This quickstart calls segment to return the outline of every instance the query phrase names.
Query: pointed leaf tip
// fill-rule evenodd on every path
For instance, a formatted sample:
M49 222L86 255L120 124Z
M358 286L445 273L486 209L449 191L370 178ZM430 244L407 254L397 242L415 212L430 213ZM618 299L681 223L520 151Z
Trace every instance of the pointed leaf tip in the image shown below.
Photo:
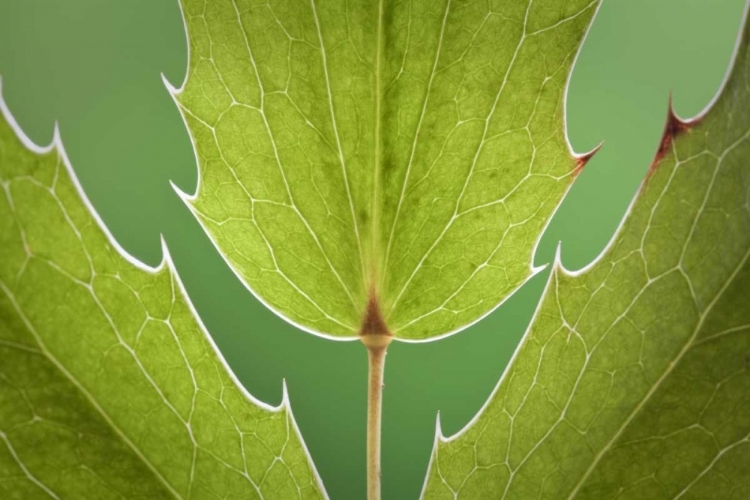
M698 123L699 120L689 121L683 120L676 115L673 105L673 99L670 92L668 104L668 110L666 123L654 158L648 170L647 179L651 176L661 161L667 153L675 138L688 130Z
M575 167L573 171L573 178L577 177L586 165L601 148L605 142L602 141L590 151L576 156L575 159L576 160Z

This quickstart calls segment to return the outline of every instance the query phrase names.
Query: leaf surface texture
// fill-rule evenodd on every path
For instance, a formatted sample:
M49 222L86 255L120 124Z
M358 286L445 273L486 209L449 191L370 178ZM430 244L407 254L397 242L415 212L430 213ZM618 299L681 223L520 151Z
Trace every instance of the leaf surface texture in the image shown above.
M571 154L564 130L564 95L573 60L598 4L596 0L506 2L496 1L307 1L182 0L191 55L185 86L173 92L193 139L201 175L196 195L182 195L221 253L246 285L276 312L308 330L334 337L355 337L362 327L370 303L374 303L388 330L399 339L423 340L450 333L484 316L533 275L532 257L537 240L585 159Z
M164 263L152 270L125 255L99 222L79 188L57 137L52 146L42 150L21 139L4 103L0 102L0 391L0 498L56 498L173 498L312 499L326 497L296 428L286 398L278 409L250 399L225 365L189 303L165 249Z
M459 434L446 440L439 433L423 494L428 499L482 498L515 499L749 499L750 495L750 239L750 34L744 27L729 78L707 114L685 123L671 113L655 160L617 234L600 258L579 273L568 273L557 258L542 301L511 365L481 413Z

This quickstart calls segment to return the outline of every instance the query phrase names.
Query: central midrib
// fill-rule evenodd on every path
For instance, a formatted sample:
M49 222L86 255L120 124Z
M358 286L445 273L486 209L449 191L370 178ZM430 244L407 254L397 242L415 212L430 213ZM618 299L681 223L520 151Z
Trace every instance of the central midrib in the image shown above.
M379 302L379 295L378 284L381 283L380 273L384 271L380 269L381 261L379 244L380 234L380 210L381 206L380 179L382 169L381 160L382 121L381 110L382 97L381 86L381 68L383 37L384 0L379 0L378 5L376 36L375 66L374 73L375 78L374 143L374 158L373 187L371 203L371 217L370 254L368 258L367 274L363 280L368 296L368 301Z
M376 38L375 77L375 156L373 192L372 203L371 246L370 265L372 270L369 277L365 277L365 284L368 295L368 311L371 304L383 305L382 297L379 288L384 286L391 248L409 175L410 168L414 158L416 143L420 131L442 47L443 37L450 8L451 0L447 0L444 12L435 55L415 135L407 168L403 182L397 209L384 247L382 256L378 244L380 240L380 209L382 205L380 198L381 156L381 131L382 127L381 104L382 100L381 67L383 39L382 33L383 29L384 0L379 0L378 11L378 21ZM368 313L365 311L365 321Z

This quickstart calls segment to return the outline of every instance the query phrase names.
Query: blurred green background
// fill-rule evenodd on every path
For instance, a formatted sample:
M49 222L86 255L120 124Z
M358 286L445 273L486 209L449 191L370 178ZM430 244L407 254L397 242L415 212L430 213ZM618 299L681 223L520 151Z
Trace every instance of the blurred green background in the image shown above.
M293 411L329 494L334 500L365 498L366 351L359 342L331 342L297 330L264 308L231 273L189 212L169 186L170 179L187 192L194 192L197 174L192 148L179 114L160 79L161 71L178 87L186 69L186 40L177 0L0 0L0 71L5 99L23 129L40 145L51 141L54 120L58 121L67 152L89 198L124 249L151 265L161 260L159 233L163 233L184 283L203 320L238 377L252 394L273 405L280 402L282 377L287 380ZM611 238L653 156L663 128L670 90L679 116L688 117L698 113L713 97L724 76L741 22L744 0L604 0L573 71L567 103L568 132L575 151L585 152L604 140L605 144L577 180L543 238L536 257L537 264L551 261L557 241L563 240L563 261L569 269L578 269L594 259ZM546 271L527 284L499 309L472 328L440 342L418 345L397 343L390 348L386 370L383 440L384 499L413 499L419 496L434 437L438 409L445 435L454 434L474 416L497 383L538 302L547 276Z

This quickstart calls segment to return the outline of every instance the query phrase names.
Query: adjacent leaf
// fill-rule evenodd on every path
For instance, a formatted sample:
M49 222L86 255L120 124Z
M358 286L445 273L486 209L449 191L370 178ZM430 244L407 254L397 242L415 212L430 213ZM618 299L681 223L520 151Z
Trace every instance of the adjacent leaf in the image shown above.
M671 112L659 153L616 237L596 262L579 273L568 273L557 259L542 302L516 356L483 410L463 432L447 440L439 435L424 490L424 498L585 499L750 499L750 206L750 31L746 26L735 56L734 68L718 99L704 116L689 122L680 121Z
M488 313L537 271L532 265L533 251L544 227L587 157L571 155L564 131L564 97L569 72L599 0L486 1L424 0L347 2L216 0L182 0L191 53L185 89L172 90L191 134L199 163L200 181L195 197L183 196L223 256L248 287L277 312L304 328L336 337L355 337L373 312L396 338L425 339L455 331Z
M54 145L42 150L25 139L0 99L0 264L0 498L280 498L320 498L326 496L306 453L286 400L276 409L251 399L236 381L205 332L183 290L165 248L164 263L151 270L125 254L106 231L81 192L56 135Z

